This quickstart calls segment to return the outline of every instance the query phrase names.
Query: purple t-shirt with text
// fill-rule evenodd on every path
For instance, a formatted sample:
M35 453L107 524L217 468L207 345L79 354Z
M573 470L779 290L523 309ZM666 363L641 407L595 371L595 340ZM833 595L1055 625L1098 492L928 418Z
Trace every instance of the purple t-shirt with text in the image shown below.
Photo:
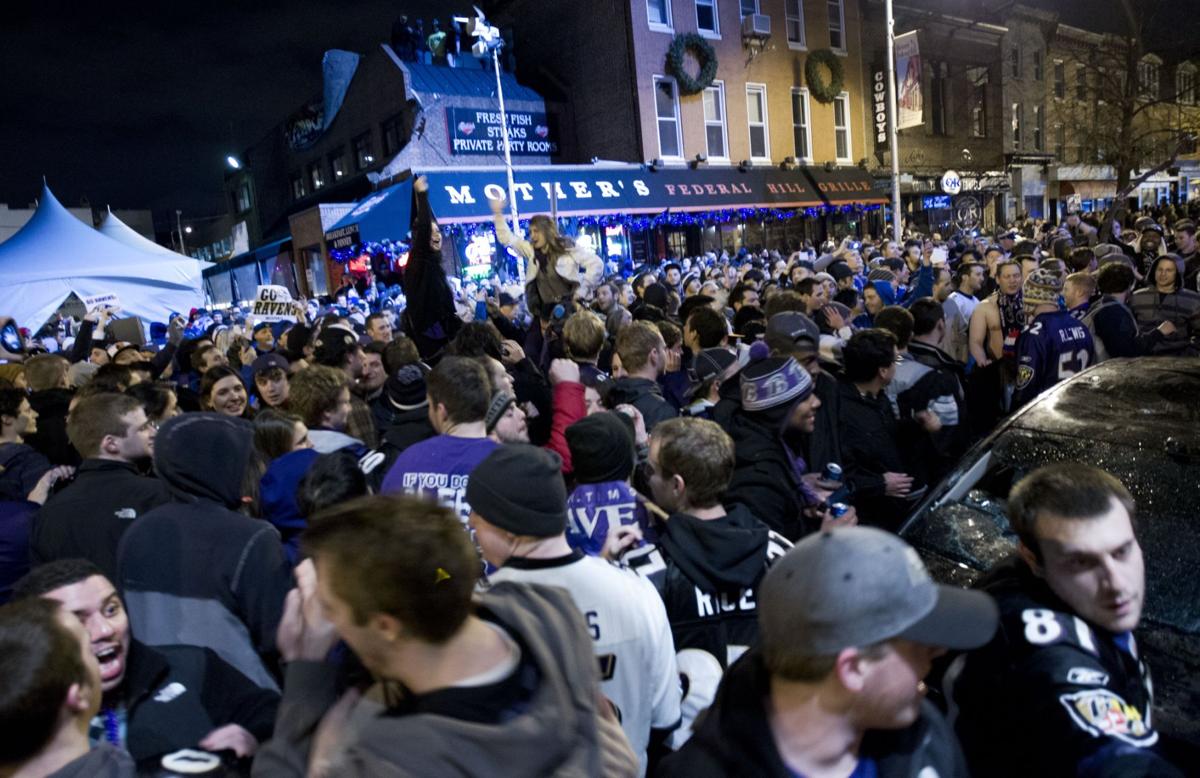
M439 435L413 445L401 453L383 480L381 492L385 494L403 494L424 496L454 511L465 525L469 517L470 508L465 499L468 476L499 444L487 438L463 438L446 435Z

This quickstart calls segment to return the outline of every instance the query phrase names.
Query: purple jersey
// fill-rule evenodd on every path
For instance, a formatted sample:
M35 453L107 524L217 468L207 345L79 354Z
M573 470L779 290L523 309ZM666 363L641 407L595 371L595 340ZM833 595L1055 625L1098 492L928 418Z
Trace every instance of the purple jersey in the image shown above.
M649 524L646 510L631 487L622 480L578 485L568 498L568 518L567 539L569 544L589 555L598 556L602 552L609 532L621 526L640 526L646 542L655 542L656 536Z
M1039 314L1021 333L1017 343L1018 374L1013 403L1014 409L1020 407L1043 391L1083 370L1095 361L1095 350L1092 336L1086 325L1064 310Z
M440 435L412 445L401 453L383 480L381 492L385 494L399 493L424 496L454 511L465 525L469 517L470 508L465 499L465 492L470 472L497 447L497 443L487 438L462 438L445 435Z

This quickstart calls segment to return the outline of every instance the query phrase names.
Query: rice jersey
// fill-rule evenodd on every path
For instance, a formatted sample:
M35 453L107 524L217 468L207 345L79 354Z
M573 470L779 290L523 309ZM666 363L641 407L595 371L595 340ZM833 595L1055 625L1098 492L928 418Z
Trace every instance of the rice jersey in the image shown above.
M632 572L574 549L570 555L549 559L512 558L489 578L491 582L512 581L561 587L569 593L586 622L600 667L601 690L617 707L623 729L645 772L651 728L669 730L679 725L681 689L670 625L662 600L652 585Z

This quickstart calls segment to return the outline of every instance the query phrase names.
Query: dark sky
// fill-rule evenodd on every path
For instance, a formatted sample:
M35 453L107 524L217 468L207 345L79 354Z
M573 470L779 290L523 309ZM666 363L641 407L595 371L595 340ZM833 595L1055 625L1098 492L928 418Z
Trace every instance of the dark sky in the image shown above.
M0 99L0 201L21 208L37 196L43 174L64 204L78 205L85 196L91 204L128 208L181 209L192 216L218 213L223 207L221 188L225 155L244 149L320 89L320 60L325 49L340 48L363 52L389 38L392 20L401 12L425 16L469 12L471 0L326 0L229 0L105 3L34 0L5 3L0 28ZM1115 4L1116 0L1024 0L1030 4L1064 9L1084 26L1099 4ZM589 0L545 0L561 9L585 6ZM1131 0L1137 4L1165 2L1184 9L1198 0ZM1003 0L952 0L956 3L995 3Z
M333 47L362 52L389 38L392 20L401 12L450 15L450 9L470 8L468 2L353 0L322 2L315 0L230 0L90 3L36 1L5 3L0 29L0 106L0 202L22 208L38 195L43 174L63 204L78 205L85 196L91 204L134 208L181 209L190 214L212 214L222 209L221 183L225 156L249 145L320 89L322 52Z

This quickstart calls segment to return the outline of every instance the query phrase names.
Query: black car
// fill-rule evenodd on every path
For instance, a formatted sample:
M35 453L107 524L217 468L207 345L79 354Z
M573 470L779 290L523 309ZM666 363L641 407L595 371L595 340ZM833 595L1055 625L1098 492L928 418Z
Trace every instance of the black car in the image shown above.
M1125 484L1137 502L1137 531L1145 557L1147 594L1137 640L1154 676L1156 729L1200 748L1200 359L1155 357L1108 360L1054 387L1000 424L996 431L972 449L903 524L900 534L919 550L934 579L969 587L995 563L1010 555L1017 544L1005 518L1008 492L1019 479L1041 465L1066 461L1088 464L1108 470Z

